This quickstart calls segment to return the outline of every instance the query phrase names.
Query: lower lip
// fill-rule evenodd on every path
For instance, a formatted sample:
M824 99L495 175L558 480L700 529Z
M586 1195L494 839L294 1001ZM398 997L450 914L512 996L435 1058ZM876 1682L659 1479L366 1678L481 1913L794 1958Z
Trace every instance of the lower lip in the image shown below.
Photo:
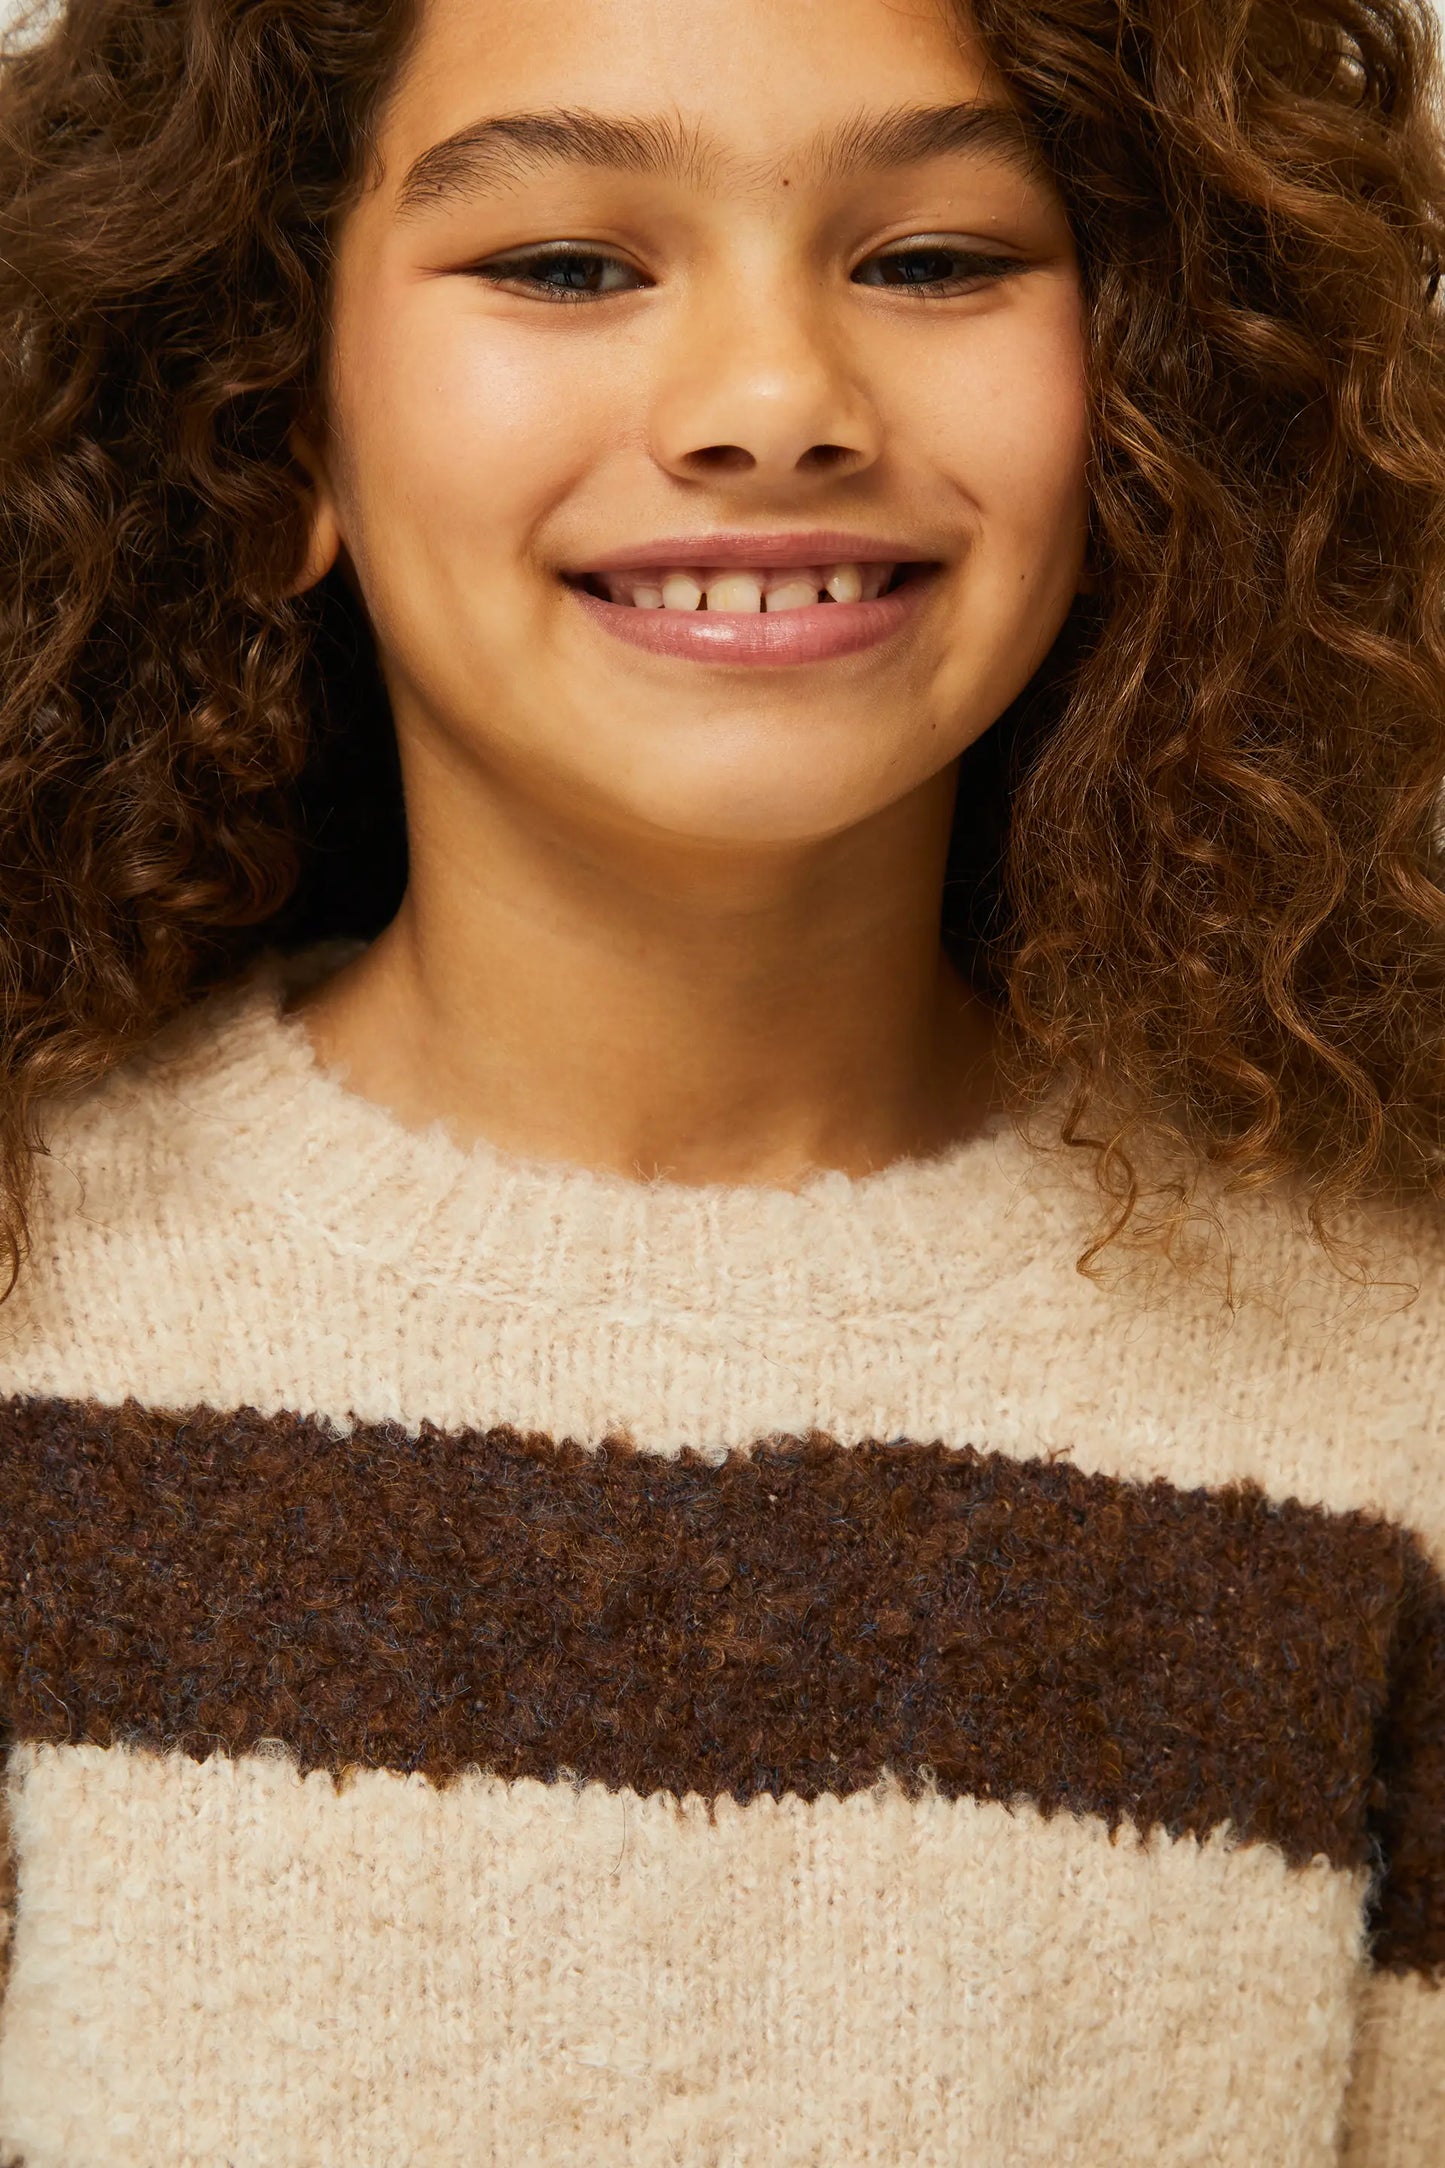
M600 628L649 652L711 664L766 666L806 664L866 650L889 640L909 622L932 579L930 573L916 574L891 592L868 602L819 604L777 612L725 612L642 609L605 600L578 586L568 590Z

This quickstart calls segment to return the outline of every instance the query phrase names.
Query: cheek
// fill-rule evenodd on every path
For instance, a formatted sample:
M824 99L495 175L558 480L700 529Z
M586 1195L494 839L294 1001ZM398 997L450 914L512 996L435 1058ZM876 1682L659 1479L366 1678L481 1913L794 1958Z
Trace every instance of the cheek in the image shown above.
M573 487L606 427L604 389L567 359L564 339L540 339L492 322L483 333L465 309L465 289L448 280L392 309L377 307L336 359L336 406L346 447L348 539L387 587L410 568L430 581L460 580L481 561L516 568L535 527Z
M995 337L974 339L952 368L933 369L919 397L934 464L971 507L982 554L1001 577L1011 568L1030 587L1048 587L1076 572L1085 542L1089 432L1083 335L1073 302L1017 328L1002 323Z

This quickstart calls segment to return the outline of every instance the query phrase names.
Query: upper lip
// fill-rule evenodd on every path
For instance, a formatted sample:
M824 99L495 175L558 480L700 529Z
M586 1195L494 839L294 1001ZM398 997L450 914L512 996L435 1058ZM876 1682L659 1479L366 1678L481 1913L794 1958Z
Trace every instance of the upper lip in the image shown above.
M562 569L576 574L725 565L814 567L842 563L899 563L925 561L924 554L910 544L832 530L756 534L733 531L670 537L605 553Z

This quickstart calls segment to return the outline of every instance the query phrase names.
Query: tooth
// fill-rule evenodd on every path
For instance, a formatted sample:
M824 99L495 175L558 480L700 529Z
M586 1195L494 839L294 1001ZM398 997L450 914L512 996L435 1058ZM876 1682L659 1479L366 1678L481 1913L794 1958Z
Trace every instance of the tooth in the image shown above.
M762 607L763 582L752 573L736 573L718 576L710 581L707 588L707 605L709 610L738 613L757 613Z
M663 581L660 590L662 605L669 610L679 610L692 611L698 608L702 600L703 590L699 583L686 573L676 573L667 576Z
M664 605L664 592L662 587L650 585L639 585L633 588L631 599L633 607L645 609L661 609Z
M866 600L875 599L879 596L891 577L894 568L887 564L871 564L862 569L862 599Z
M854 564L839 564L828 569L824 583L827 592L835 602L850 603L860 601L863 593L863 575L860 567Z
M817 604L819 592L816 579L797 577L767 587L765 597L765 607L770 612L788 610Z

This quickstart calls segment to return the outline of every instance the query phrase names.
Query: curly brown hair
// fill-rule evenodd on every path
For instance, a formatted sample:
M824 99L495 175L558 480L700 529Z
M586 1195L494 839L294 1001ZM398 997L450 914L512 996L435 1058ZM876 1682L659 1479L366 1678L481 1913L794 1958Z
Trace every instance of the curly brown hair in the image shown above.
M1436 27L1425 0L974 0L969 15L1055 174L1077 239L1090 318L1093 596L1079 605L1035 683L963 762L944 931L1012 1023L1021 1076L1062 1110L1062 1137L1092 1149L1109 1206L1102 1240L1146 1219L1139 1166L1174 1169L1149 1194L1178 1201L1206 1163L1245 1183L1295 1185L1321 1232L1356 1197L1438 1192L1445 1158L1445 901L1437 811L1445 765L1445 357L1437 299L1445 218ZM0 63L0 1234L13 1286L29 1243L26 1206L47 1098L88 1086L262 947L380 930L406 882L404 824L395 749L367 625L338 580L290 598L306 552L306 484L287 447L318 399L333 228L373 170L376 122L416 24L411 0L73 0L11 37Z

